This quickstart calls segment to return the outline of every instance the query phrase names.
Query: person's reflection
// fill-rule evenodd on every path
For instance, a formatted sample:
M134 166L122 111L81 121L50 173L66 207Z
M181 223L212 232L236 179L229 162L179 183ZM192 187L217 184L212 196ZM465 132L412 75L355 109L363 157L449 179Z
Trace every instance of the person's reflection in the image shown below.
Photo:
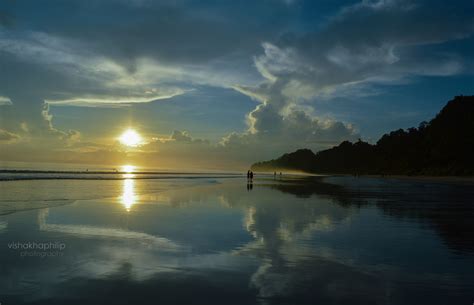
M131 206L135 204L136 202L136 198L134 186L134 180L132 179L126 179L124 180L123 189L123 193L121 198L121 202L129 213Z
M247 191L251 191L253 188L253 182L251 181L247 183Z

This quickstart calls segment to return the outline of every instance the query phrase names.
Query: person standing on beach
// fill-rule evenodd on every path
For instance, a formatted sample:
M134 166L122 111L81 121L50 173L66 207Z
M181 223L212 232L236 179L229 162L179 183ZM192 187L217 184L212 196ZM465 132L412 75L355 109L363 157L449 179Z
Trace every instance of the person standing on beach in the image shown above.
M247 173L247 180L251 179L250 178L250 170L248 170Z
M250 172L250 181L254 180L253 179L254 174L251 170Z

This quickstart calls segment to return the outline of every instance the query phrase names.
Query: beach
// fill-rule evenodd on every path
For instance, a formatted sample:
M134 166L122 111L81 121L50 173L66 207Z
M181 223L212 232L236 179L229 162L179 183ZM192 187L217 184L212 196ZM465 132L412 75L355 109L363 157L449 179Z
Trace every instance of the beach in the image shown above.
M347 303L364 304L462 304L471 302L474 288L474 226L472 222L474 191L470 185L372 177L320 177L257 175L251 183L243 176L196 175L191 178L186 176L156 179L36 179L1 181L0 222L0 303L5 304L101 304L105 302L117 304L151 304L162 303L185 304L343 304Z

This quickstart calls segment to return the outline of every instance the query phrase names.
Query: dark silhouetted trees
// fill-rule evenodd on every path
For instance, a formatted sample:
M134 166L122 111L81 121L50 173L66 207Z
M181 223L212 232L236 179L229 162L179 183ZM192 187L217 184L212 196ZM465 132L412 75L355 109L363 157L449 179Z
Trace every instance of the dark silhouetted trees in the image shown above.
M354 143L345 141L333 148L321 151L315 154L310 149L301 149L270 161L256 163L252 166L252 170L299 170L314 173L363 174L435 175L474 175L474 96L457 96L446 105L435 118L428 122L421 122L418 128L400 129L383 135L374 146L360 140Z

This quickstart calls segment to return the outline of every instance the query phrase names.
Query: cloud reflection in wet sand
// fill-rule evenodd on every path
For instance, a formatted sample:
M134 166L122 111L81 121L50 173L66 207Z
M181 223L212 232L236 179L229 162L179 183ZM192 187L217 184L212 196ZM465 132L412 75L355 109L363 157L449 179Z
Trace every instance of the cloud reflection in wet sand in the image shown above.
M388 193L374 192L374 185L356 190L322 182L281 181L276 184L262 180L255 182L253 190L247 193L244 184L230 182L138 197L140 204L130 206L133 213L127 212L122 203L112 200L78 201L75 205L41 211L38 216L39 236L55 236L67 241L68 249L81 249L79 260L67 255L61 260L42 265L30 262L28 266L6 253L11 264L5 266L5 275L14 272L36 274L32 280L43 286L50 294L43 296L33 289L35 301L42 303L49 301L80 302L73 296L86 296L79 301L95 305L105 301L118 304L134 302L147 303L158 300L176 304L268 304L283 303L302 304L315 303L412 304L417 303L444 304L450 300L467 300L472 287L472 256L452 252L439 239L438 234L416 218L410 221L388 215L377 203L387 199ZM37 212L33 211L12 218L9 223ZM10 238L23 232L10 230L1 235L9 234ZM431 205L442 205L430 195ZM422 189L412 186L413 191L422 194ZM0 276L0 284L6 284L7 278ZM24 301L20 296L15 303L20 304ZM132 187L138 187L141 182L137 180ZM9 226L19 229L23 226Z

